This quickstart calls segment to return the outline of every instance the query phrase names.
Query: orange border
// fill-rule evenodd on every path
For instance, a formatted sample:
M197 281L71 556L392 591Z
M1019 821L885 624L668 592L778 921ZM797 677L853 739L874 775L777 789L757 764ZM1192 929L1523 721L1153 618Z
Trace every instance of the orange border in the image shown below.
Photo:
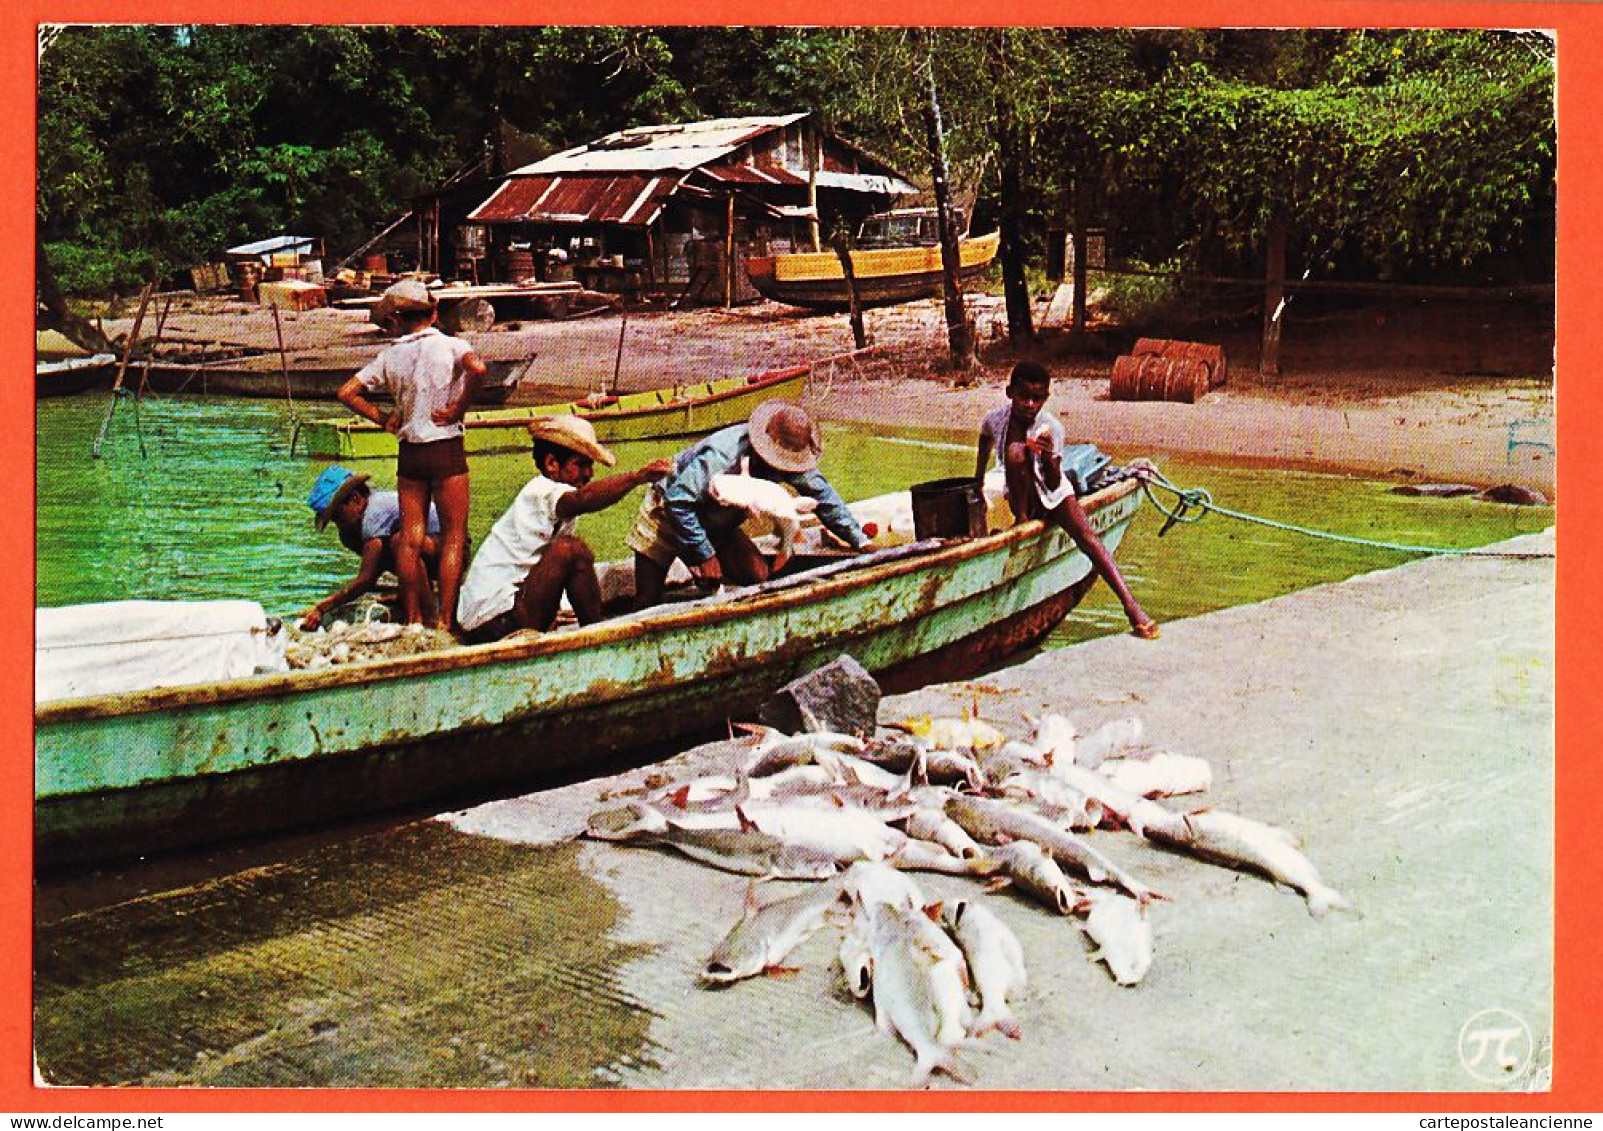
M1560 54L1559 360L1565 375L1558 447L1564 514L1559 561L1558 692L1556 989L1554 1091L1537 1096L1466 1093L1285 1094L548 1092L39 1090L32 1086L30 1018L31 684L33 562L32 387L21 374L33 318L26 305L31 255L35 26L40 21L239 22L236 0L61 0L55 4L29 0L1 16L5 53L0 79L4 166L13 170L0 215L0 245L12 258L11 284L0 302L12 375L3 383L18 465L0 547L0 569L13 580L0 591L0 649L11 676L0 696L0 859L0 906L8 912L0 972L0 1113L286 1111L981 1111L1390 1111L1508 1113L1603 1111L1603 1050L1597 1019L1603 1008L1597 964L1603 912L1583 878L1600 810L1598 776L1589 764L1603 744L1588 677L1600 616L1582 590L1600 572L1599 542L1587 523L1600 477L1583 454L1586 422L1599 403L1591 349L1603 319L1598 249L1603 248L1603 197L1597 189L1603 153L1597 123L1603 120L1603 6L1575 3L1418 3L1400 0L1162 0L1131 8L1046 0L997 0L983 8L987 22L1255 26L1464 26L1557 28ZM503 19L602 24L928 22L931 7L906 0L861 0L850 6L795 0L682 0L672 5L634 0L559 1L496 10ZM338 0L316 8L318 19L358 22L477 23L489 12L482 5ZM301 4L263 2L248 9L255 20L306 21ZM1496 813L1488 813L1489 835L1496 835Z

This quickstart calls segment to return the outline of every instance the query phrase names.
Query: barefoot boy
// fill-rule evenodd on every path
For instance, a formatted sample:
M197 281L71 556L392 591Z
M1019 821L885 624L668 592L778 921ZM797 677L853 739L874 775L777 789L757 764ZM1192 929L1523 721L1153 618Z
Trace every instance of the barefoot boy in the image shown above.
M1009 401L986 416L980 428L975 475L979 479L985 475L993 450L1004 471L1008 503L1018 523L1037 516L1055 524L1069 534L1119 599L1135 635L1147 640L1159 637L1159 625L1142 610L1088 519L1060 465L1065 436L1060 422L1043 408L1050 392L1050 375L1042 365L1027 361L1014 366L1006 391Z

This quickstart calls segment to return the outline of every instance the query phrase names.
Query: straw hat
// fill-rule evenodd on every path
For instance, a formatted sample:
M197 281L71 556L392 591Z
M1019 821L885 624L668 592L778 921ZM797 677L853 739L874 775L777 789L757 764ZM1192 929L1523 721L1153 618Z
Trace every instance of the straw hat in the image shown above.
M616 458L612 452L599 443L595 430L588 420L574 415L552 415L537 417L526 426L532 439L545 441L567 449L610 467L616 465Z
M821 434L817 425L800 405L785 400L771 400L763 403L752 414L748 423L748 436L753 449L761 460L778 470L789 473L801 473L817 469L821 454Z
M315 514L315 527L319 530L324 528L339 505L345 501L353 491L367 483L371 477L366 474L354 474L346 468L336 465L325 468L315 481L308 498L308 504Z
M391 315L399 313L417 313L435 310L438 301L421 280L408 278L398 281L386 289L371 313L371 320L381 325Z

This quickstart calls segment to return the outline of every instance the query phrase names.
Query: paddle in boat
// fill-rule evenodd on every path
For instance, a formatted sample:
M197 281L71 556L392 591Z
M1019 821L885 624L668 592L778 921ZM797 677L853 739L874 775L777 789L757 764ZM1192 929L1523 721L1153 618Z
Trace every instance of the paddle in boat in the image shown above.
M824 550L796 557L793 570L763 584L682 600L586 626L425 653L307 670L275 671L216 681L35 702L36 859L43 868L220 840L428 802L443 806L606 765L623 754L663 753L749 717L777 687L848 652L893 691L964 677L1042 639L1078 603L1096 576L1067 534L1036 521L971 538L915 538L908 491L854 504L853 511L880 529L871 551L829 558ZM1139 481L1116 472L1082 500L1105 545L1115 551L1139 506ZM627 601L628 565L603 581ZM1000 484L986 490L999 514Z

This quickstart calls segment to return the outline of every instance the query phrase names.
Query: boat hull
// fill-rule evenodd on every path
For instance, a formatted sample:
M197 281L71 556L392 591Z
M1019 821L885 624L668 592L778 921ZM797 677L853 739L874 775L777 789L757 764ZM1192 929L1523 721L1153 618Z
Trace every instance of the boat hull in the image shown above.
M838 257L831 253L801 253L746 259L746 271L755 289L767 298L790 305L827 311L844 311L850 307L845 279ZM939 247L854 250L851 254L860 307L869 308L915 301L941 293L942 269ZM966 281L983 272L995 257L1000 237L996 233L960 242L960 277Z
M280 368L242 367L236 363L194 364L152 363L147 370L143 363L130 364L124 384L132 390L143 384L162 394L221 395L273 399L289 397L311 400L336 400L338 391L357 371L351 367L291 367L286 375ZM487 361L488 372L479 399L482 404L503 404L515 390L528 362Z
M36 363L35 398L41 398L75 394L108 387L112 384L117 366L116 357L107 354Z
M847 652L896 690L963 676L1037 641L1066 615L1093 581L1090 565L1063 533L1031 523L998 534L918 552L887 551L866 563L849 562L738 594L519 641L334 669L48 704L36 710L36 852L42 868L189 845L428 802L441 803L608 765L629 752L651 751L722 728L728 718L749 717L778 686ZM1088 507L1110 550L1117 546L1140 501L1134 482L1088 497Z
M600 407L578 402L468 414L464 442L469 454L527 449L529 442L527 423L539 415L572 414L589 419L602 443L706 434L731 424L744 423L758 404L775 397L800 399L810 371L805 365L748 379L738 378L621 396ZM295 450L314 458L345 460L395 458L397 451L396 437L364 420L352 419L304 421L298 428Z

